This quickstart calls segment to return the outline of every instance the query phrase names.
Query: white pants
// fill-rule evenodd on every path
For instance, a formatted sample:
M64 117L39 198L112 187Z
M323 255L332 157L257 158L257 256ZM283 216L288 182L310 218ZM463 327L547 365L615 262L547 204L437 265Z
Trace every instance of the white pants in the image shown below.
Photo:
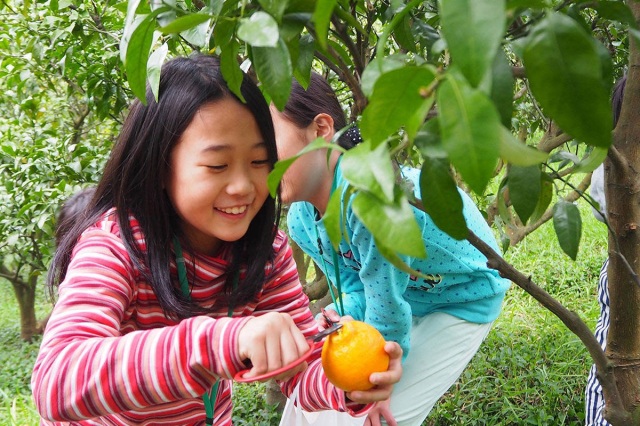
M420 426L440 397L454 384L479 348L491 329L492 323L478 324L468 322L444 313L435 313L422 317L414 317L411 335L411 348L408 356L403 364L403 373L400 382L395 385L391 398L391 410L399 426Z

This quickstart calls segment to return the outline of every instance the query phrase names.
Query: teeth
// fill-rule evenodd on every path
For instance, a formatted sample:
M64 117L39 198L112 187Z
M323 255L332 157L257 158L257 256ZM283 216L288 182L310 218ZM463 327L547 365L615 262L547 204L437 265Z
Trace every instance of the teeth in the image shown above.
M230 214L240 214L247 210L247 206L240 206L238 207L234 207L222 209L218 209L225 213Z

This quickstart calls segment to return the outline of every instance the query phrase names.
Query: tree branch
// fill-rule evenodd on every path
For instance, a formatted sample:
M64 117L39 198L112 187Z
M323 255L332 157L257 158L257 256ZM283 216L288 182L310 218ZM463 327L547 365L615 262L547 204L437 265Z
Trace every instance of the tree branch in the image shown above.
M575 312L569 310L543 289L534 283L531 279L520 272L507 262L486 243L469 230L468 241L485 256L489 267L498 271L502 277L510 280L536 299L540 304L553 313L582 341L595 363L599 380L604 392L608 394L610 403L608 410L615 418L609 418L615 424L628 424L632 417L624 408L621 396L618 391L612 367L608 361L599 343L590 329Z

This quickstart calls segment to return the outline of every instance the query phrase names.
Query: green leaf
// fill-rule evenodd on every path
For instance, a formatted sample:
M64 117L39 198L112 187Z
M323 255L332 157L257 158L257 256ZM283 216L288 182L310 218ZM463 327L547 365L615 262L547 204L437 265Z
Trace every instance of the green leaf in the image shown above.
M411 30L411 17L408 15L406 15L400 24L394 28L393 33L394 38L401 47L407 51L412 52L416 52L416 43L413 37Z
M125 20L123 33L120 42L120 57L122 62L125 63L126 61L126 53L128 50L128 46L131 35L135 29L144 18L144 16L140 16L136 15L136 11L139 4L141 0L131 0L127 2L127 10Z
M541 189L537 204L535 209L529 219L530 223L534 223L541 219L543 215L546 211L550 204L553 198L553 180L549 178L545 173L541 177Z
M277 189L284 174L290 165L299 157L309 152L320 149L330 149L337 150L344 153L346 151L338 145L327 142L321 136L313 141L304 148L296 155L287 159L281 160L276 163L273 170L269 174L267 180L269 190L272 197L275 197Z
M354 197L352 206L353 211L380 244L397 253L418 257L426 257L426 252L421 231L418 226L415 218L413 209L405 198L401 198L396 203L388 204L371 194L360 190Z
M215 24L213 31L213 36L215 44L222 47L231 42L235 41L234 38L236 27L236 21L229 19L218 19Z
M293 163L298 157L293 157L277 161L272 171L269 173L267 181L271 197L275 197L277 189L286 171Z
M394 198L395 176L386 145L382 144L372 150L370 142L366 141L349 150L343 157L341 161L341 166L344 176L349 182L354 187L361 190L366 190L382 200L389 202L393 202Z
M252 49L253 55L253 61L257 75L265 90L268 93L278 110L282 111L288 99L291 89L293 68L287 47L284 41L279 39L275 47L255 47Z
M221 45L220 62L220 66L222 75L231 91L243 102L246 102L241 92L241 87L243 79L243 73L238 62L238 55L240 47L239 43L233 40L223 47Z
M374 238L374 241L378 250L389 262L400 270L412 276L422 277L425 278L430 278L423 272L417 271L412 268L406 263L392 250L384 246L381 242Z
M146 94L147 64L152 43L155 26L155 18L154 14L148 14L135 29L132 34L127 49L125 67L130 88L136 97L144 104L146 104Z
M168 46L165 42L157 49L152 53L148 60L147 68L148 72L148 78L150 87L157 102L159 94L159 90L160 76L161 68L164 62L168 52Z
M327 42L330 19L337 2L337 0L322 0L316 2L316 4L312 19L315 25L315 29L317 40L323 50L327 50Z
M609 99L609 86L604 83L603 74L604 67L598 49L589 35L576 23L570 18L561 14L551 14L534 27L526 41L523 58L532 91L546 113L557 122L562 129L577 139L593 146L607 147L611 144L612 114Z
M370 98L373 93L374 87L377 80L381 75L390 71L403 67L405 64L405 55L401 55L395 54L395 55L380 57L375 57L367 66L362 74L361 83L361 87L363 94Z
M463 203L456 184L451 175L449 162L445 159L435 158L429 158L423 163L420 178L420 193L424 208L438 228L457 240L461 240L467 237L468 230L463 213Z
M258 0L263 9L271 15L277 20L280 21L288 5L288 0Z
M561 248L571 259L576 260L581 236L581 218L579 210L575 204L561 200L553 207L553 225Z
M574 173L580 172L584 173L588 173L594 171L605 159L608 153L608 149L600 148L596 147L584 158L579 161L576 166Z
M591 7L598 12L598 15L605 19L617 21L633 28L638 29L638 25L630 9L625 3L618 1L602 1L595 2Z
M492 64L502 39L506 24L506 11L505 0L439 0L442 28L442 32L449 48L453 64L460 68L465 77L473 87L477 87Z
M444 159L448 160L448 156L442 145L442 141L440 131L440 127L438 118L437 116L425 122L416 135L414 143L424 157L433 158Z
M315 50L315 41L310 35L306 34L299 38L298 43L298 56L294 70L294 76L301 86L306 89L310 83L311 71Z
M341 238L341 202L343 190L343 186L339 186L332 194L328 202L324 215L322 216L322 220L330 240L335 250L337 251Z
M515 211L524 225L525 225L535 210L538 203L541 191L541 171L538 165L524 167L514 166L509 167L507 186L508 184L510 199Z
M192 14L188 14L174 20L167 25L160 28L160 31L164 34L176 34L198 26L199 25L210 20L212 17L211 15L200 13L196 13Z
M237 37L254 47L276 47L280 38L279 34L278 25L274 18L266 12L261 11L257 11L248 18L244 18L240 20L240 24L237 31Z
M441 127L442 142L451 162L460 173L471 189L478 194L482 194L489 181L493 176L497 162L501 135L503 128L500 123L500 118L491 101L480 91L472 88L465 84L464 80L456 80L450 76L440 85L437 96L437 100L440 110L439 120Z
M374 147L378 145L404 125L408 137L412 140L425 119L427 113L433 103L435 97L430 87L435 77L435 71L429 66L406 66L406 67L393 70L384 74L377 79L371 99L364 111L360 125L360 129L364 139L371 140Z
M500 157L511 164L524 167L542 163L548 158L548 154L517 140L511 132L502 126L499 148Z
M510 130L513 111L514 83L514 79L511 66L503 50L498 48L497 54L492 65L493 72L490 73L491 81L490 97L494 103L500 115L503 126Z

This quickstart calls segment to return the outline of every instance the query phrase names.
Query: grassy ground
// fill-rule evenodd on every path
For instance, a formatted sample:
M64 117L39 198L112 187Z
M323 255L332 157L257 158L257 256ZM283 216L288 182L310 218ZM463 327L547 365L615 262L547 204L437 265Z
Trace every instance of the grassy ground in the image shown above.
M492 332L461 378L436 406L424 425L578 425L583 423L584 413L583 390L591 360L580 342L559 320L519 288L514 286L508 292L502 315L496 322ZM598 312L595 291L599 269L606 256L605 227L594 220L587 208L583 210L583 239L577 262L573 262L561 253L550 224L530 236L517 247L509 250L504 257L568 307L576 312L593 328ZM27 343L20 342L17 306L10 286L3 280L0 284L0 407L0 425L38 425L38 419L30 399L29 378L39 342ZM236 386L234 425L278 425L278 415L263 401L261 384ZM49 309L43 293L38 308L41 316Z

